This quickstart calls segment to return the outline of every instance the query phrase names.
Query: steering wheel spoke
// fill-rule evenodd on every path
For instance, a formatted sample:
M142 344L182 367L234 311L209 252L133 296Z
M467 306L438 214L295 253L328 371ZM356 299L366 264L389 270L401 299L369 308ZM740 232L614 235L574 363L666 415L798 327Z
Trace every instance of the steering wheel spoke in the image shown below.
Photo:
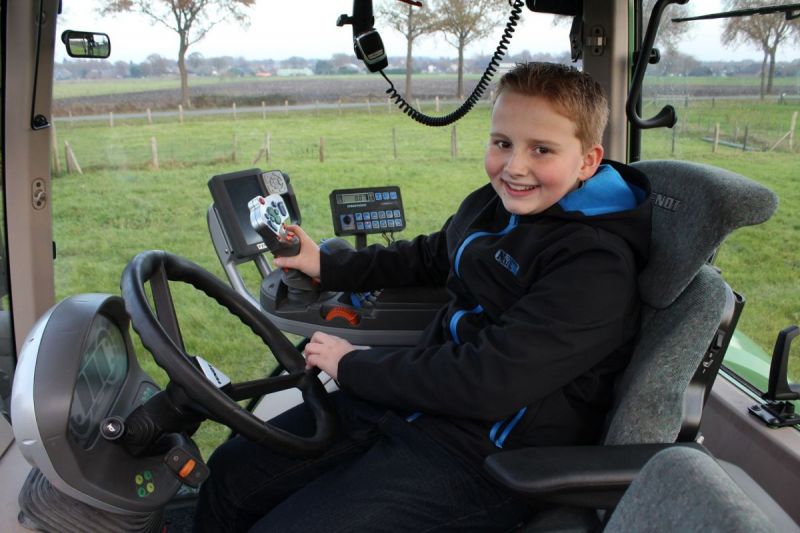
M155 250L140 253L127 265L121 279L122 296L133 327L158 364L165 370L172 382L185 392L188 400L197 404L199 412L208 413L208 417L221 422L252 441L286 454L300 457L316 455L324 450L335 432L335 416L323 385L314 372L305 370L305 358L262 312L220 280L194 263L163 251ZM209 362L206 369L199 359L186 354L169 288L169 281L184 282L203 292L236 316L268 345L288 374L232 384ZM257 418L254 414L239 405L238 401L289 388L298 388L317 422L314 436L302 437L289 433ZM148 281L151 285L156 312L151 307L143 288Z
M156 315L164 329L173 341L181 350L185 352L185 348L179 326L169 286L169 281L165 270L162 263L153 273L149 279Z
M291 388L297 388L301 381L309 377L314 378L306 373L294 373L290 374L286 374L238 383L233 383L226 387L225 391L230 398L234 401L246 400L284 390Z

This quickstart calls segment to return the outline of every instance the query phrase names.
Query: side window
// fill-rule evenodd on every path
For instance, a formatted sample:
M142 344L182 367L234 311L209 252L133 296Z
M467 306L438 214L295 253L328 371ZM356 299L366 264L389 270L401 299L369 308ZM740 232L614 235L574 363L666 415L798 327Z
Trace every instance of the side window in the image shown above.
M725 358L724 365L761 391L766 390L769 365L777 332L800 321L800 264L794 244L800 236L796 215L800 209L800 198L796 191L799 143L797 125L800 108L800 65L798 61L800 25L797 21L787 21L783 14L674 23L671 18L687 15L666 12L656 45L661 50L661 61L648 69L643 89L642 117L649 118L669 103L677 110L678 122L673 129L645 130L642 141L642 159L680 159L710 164L736 172L765 185L779 196L779 209L770 221L759 226L741 229L727 239L718 252L716 263L732 288L747 299L735 336ZM789 365L790 382L800 379L800 350L795 349ZM722 11L723 3L708 2L709 6L695 7L693 15ZM769 22L763 36L770 45L758 45L753 33L763 27L755 23Z

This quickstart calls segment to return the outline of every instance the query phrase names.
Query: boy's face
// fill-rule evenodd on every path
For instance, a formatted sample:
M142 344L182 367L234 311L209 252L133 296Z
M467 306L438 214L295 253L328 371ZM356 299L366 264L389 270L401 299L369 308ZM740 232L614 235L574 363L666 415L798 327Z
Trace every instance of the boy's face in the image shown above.
M597 144L585 152L576 134L576 126L573 121L556 112L549 101L541 97L528 96L506 90L499 95L493 108L489 143L485 157L485 168L494 189L501 199L507 211L520 215L540 213L556 203L569 192L577 188L580 180L586 180L594 174L602 159L603 149Z

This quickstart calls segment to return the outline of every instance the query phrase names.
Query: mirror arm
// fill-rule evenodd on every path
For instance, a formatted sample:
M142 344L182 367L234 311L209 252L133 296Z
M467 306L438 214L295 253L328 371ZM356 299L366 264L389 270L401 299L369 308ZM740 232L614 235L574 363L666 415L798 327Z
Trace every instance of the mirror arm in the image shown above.
M774 349L770 368L770 372L768 384L768 391L763 396L764 399L772 401L788 401L800 399L800 392L788 383L787 374L789 358L790 348L793 339L800 335L800 329L797 325L793 325L786 328L779 332Z
M657 0L650 17L645 35L637 57L632 81L626 105L627 116L633 126L640 129L648 129L660 127L673 127L677 121L677 117L674 107L668 105L664 107L653 117L649 119L643 119L638 115L637 106L641 99L642 85L646 70L653 51L653 45L664 9L670 4L686 4L690 0Z

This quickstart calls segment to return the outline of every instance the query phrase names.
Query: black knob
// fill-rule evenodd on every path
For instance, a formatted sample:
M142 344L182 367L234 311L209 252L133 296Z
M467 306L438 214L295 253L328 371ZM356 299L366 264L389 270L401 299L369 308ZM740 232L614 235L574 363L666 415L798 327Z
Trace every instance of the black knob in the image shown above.
M121 418L114 416L103 420L100 428L101 434L107 441L115 441L122 437L125 432L125 424Z

